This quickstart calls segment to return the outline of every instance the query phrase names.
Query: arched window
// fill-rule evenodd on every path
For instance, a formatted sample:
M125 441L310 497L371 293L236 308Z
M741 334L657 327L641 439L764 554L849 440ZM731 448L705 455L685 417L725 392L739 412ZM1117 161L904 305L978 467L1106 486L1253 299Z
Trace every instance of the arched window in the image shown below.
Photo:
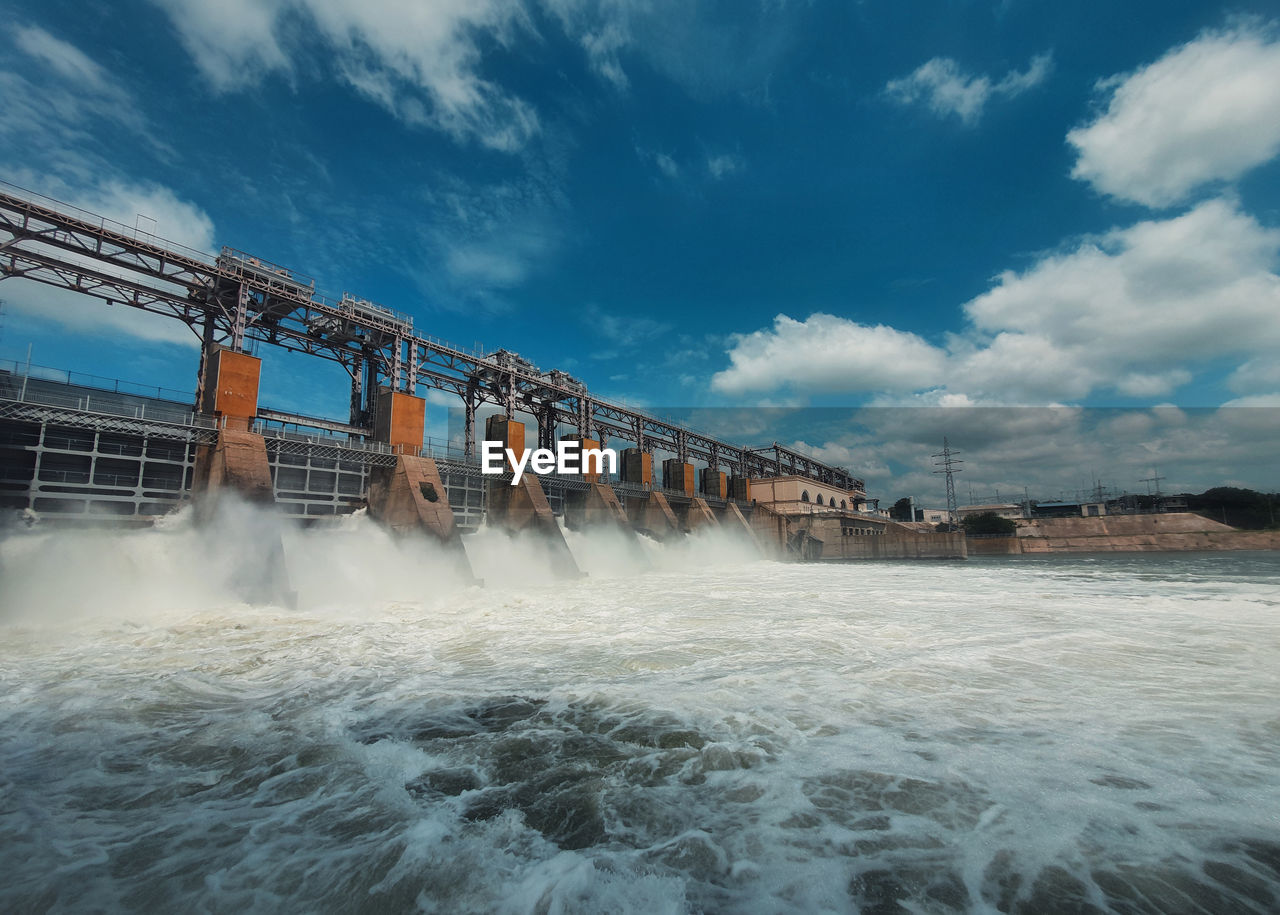
M810 501L810 497L808 491L806 490L801 493L801 500L806 503Z
M823 495L819 494L816 501L817 505L822 505L824 504L823 499Z
M841 499L840 506L841 509L845 509L847 507L846 504L846 500Z

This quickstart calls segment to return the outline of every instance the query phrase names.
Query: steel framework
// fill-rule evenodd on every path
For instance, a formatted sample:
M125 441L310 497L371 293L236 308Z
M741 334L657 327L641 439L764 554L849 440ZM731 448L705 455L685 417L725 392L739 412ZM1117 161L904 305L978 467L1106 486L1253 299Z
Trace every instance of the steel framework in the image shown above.
M932 455L935 460L934 464L943 468L932 472L936 474L945 474L947 501L947 506L949 522L953 527L958 524L958 508L954 482L954 474L961 472L957 465L964 463L953 456L959 453L950 448L948 437L944 436L944 447L942 452Z
M619 438L646 450L662 449L685 461L696 459L747 477L768 477L795 474L852 491L865 491L864 483L842 468L826 464L777 443L757 450L731 444L637 410L593 397L584 385L561 371L544 372L504 350L483 356L415 332L411 318L345 292L336 302L316 293L314 280L229 247L216 257L171 243L102 217L0 182L0 279L22 277L182 321L202 339L206 355L214 343L243 351L253 340L341 363L352 379L351 431L358 434L372 428L378 386L415 394L418 384L458 395L465 411L465 454L474 455L476 410L485 403L495 404L509 416L520 410L537 418L539 443L550 439L558 422L603 442ZM203 392L204 369L201 365L197 404Z

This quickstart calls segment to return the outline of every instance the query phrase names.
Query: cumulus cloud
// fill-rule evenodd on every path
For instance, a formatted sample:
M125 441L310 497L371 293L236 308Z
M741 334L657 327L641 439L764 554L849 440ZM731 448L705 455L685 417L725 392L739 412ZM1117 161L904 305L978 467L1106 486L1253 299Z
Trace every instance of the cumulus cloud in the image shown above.
M909 390L932 385L941 379L945 353L921 338L883 325L867 326L828 314L818 313L801 322L778 314L772 328L735 336L729 354L731 367L714 375L711 386L719 392L733 395L790 388L812 391Z
M5 280L5 308L13 313L55 325L70 333L115 339L130 338L151 343L165 343L194 349L200 345L200 339L187 325L123 305L106 305L101 298L90 297L81 293L20 278Z
M341 77L355 90L408 123L441 130L462 141L473 140L493 149L512 151L520 148L540 129L536 113L530 105L481 75L482 42L486 40L508 45L516 33L531 28L521 5L499 0L439 0L430 4L409 0L234 0L230 3L210 4L200 0L154 0L168 13L185 47L216 90L236 89L274 71L293 71L287 46L281 41L282 21L291 15L309 21L325 44Z
M181 197L167 187L108 179L96 184L70 183L52 176L21 173L15 177L45 193L121 224L131 232L137 230L204 253L214 250L215 234L214 223L201 207ZM122 305L107 306L101 298L14 277L4 282L5 309L42 321L51 322L76 333L131 337L146 341L195 346L199 341L185 324ZM102 269L102 265L83 256L62 252L64 259ZM111 268L106 272L129 276L125 268Z
M1231 181L1280 153L1280 43L1273 33L1242 26L1226 32L1208 32L1133 73L1101 82L1100 87L1111 92L1106 110L1093 121L1070 132L1067 139L1079 154L1071 176L1089 183L1106 195L1159 208L1185 200L1191 192L1212 181Z
M196 0L152 0L169 14L183 44L205 76L220 90L239 87L254 81L267 71L289 68L289 62L275 35L277 17L288 7L284 0L225 0L216 4L200 2Z
M844 424L845 429L825 439L819 434L806 439L824 443L809 449L804 438L794 444L818 457L847 467L866 480L869 494L888 501L909 494L930 505L943 505L944 487L933 458L946 435L963 462L956 484L961 504L995 499L1019 501L1025 491L1035 499L1087 496L1097 482L1110 491L1148 492L1145 480L1158 470L1165 492L1198 491L1217 485L1242 485L1262 489L1275 488L1273 451L1280 446L1280 397L1257 396L1215 409L1182 410L1167 406L1133 409L1061 407L903 407L862 409ZM803 426L810 411L798 411L794 422ZM824 431L827 425L820 420L811 424Z
M1186 367L1225 356L1247 356L1280 346L1280 278L1273 271L1280 249L1280 231L1265 228L1230 201L1211 200L1176 218L1146 221L1083 242L1067 252L1046 257L1025 272L1002 272L993 288L966 304L964 311L978 332L996 335L992 343L958 360L962 382L993 393L1011 388L1035 388L1037 376L1059 387L1064 397L1081 397L1103 386L1136 396L1160 396L1189 379Z
M1145 221L1086 239L1040 259L1023 272L1004 271L990 289L964 305L967 327L939 348L910 333L887 327L870 327L830 314L816 314L801 322L781 314L770 328L734 337L729 353L730 366L715 376L713 386L725 395L766 392L871 394L894 391L900 403L932 388L937 396L973 397L977 402L1046 403L1081 400L1099 391L1140 399L1166 397L1191 380L1195 369L1225 358L1247 360L1232 378L1233 390L1245 394L1275 389L1274 353L1280 345L1280 277L1273 271L1280 256L1280 231L1264 227L1229 200L1210 200L1175 218Z
M139 111L136 100L110 73L78 48L39 27L18 25L12 32L13 45L25 59L17 66L0 70L0 93L6 100L0 108L0 140L23 153L37 152L46 167L84 166L83 155L70 155L72 149L97 146L102 136L94 130L105 125L122 128L154 149L166 149Z
M80 206L96 214L197 251L208 253L215 251L215 231L213 222L201 207L180 197L170 188L153 184L137 184L112 178L95 187L80 190L68 189L64 194Z
M905 77L889 81L884 90L890 98L904 105L923 104L940 117L954 115L967 125L977 124L988 101L996 97L1013 98L1042 83L1052 68L1051 54L1034 56L1025 72L1012 70L994 83L988 76L973 76L963 71L955 60L948 58L933 58Z
M1234 393L1245 393L1266 390L1280 390L1280 358L1273 355L1264 355L1257 358L1251 359L1238 366L1227 380L1227 385Z

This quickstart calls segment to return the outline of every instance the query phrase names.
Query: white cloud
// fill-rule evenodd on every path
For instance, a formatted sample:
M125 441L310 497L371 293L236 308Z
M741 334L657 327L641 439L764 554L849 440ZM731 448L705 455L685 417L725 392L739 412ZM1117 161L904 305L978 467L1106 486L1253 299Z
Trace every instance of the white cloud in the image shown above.
M1236 368L1227 381L1228 388L1237 393L1244 393L1269 390L1280 390L1280 358L1270 355L1264 355L1247 361Z
M1078 398L1105 386L1135 396L1160 396L1190 379L1186 368L1222 357L1266 353L1280 344L1280 278L1273 271L1280 249L1280 231L1265 228L1230 202L1213 199L1173 219L1145 221L1080 244L1072 251L1047 257L1020 275L1009 270L999 276L995 287L964 306L976 332L994 335L992 342L958 359L958 382L992 394L1013 389L1043 393L1057 389L1061 397Z
M3 287L5 310L54 324L76 334L136 339L149 342L167 343L197 349L201 340L183 323L120 304L108 306L102 299L65 289L19 278L5 280Z
M20 26L14 30L13 37L16 46L29 55L42 61L64 78L91 92L110 94L118 92L101 67L73 45L55 37L39 27Z
M288 6L287 0L221 0L217 4L196 0L152 0L170 16L185 47L201 70L219 90L231 89L254 82L265 72L289 68L289 62L275 35L276 19Z
M1068 140L1080 154L1071 174L1110 196L1158 207L1176 204L1208 182L1233 180L1280 153L1280 43L1271 35L1254 29L1240 28L1225 32L1208 32L1136 72L1099 84L1112 91L1107 110L1092 122L1069 132Z
M849 319L818 313L801 322L780 314L773 327L733 338L729 367L713 378L715 390L732 395L769 391L873 393L897 391L897 399L927 391L933 402L956 396L983 403L1049 403L1081 400L1101 391L1142 399L1168 396L1193 379L1195 370L1229 357L1245 361L1230 381L1235 392L1247 394L1276 390L1278 372L1273 354L1280 345L1280 277L1273 271L1280 256L1280 230L1265 228L1228 200L1210 200L1172 219L1146 221L1079 242L1062 252L1046 255L1025 271L1000 273L991 289L964 305L968 327L937 348L915 335L887 327L867 327Z
M678 179L681 175L682 169L674 157L667 153L639 146L635 147L636 154L640 161L646 163L651 162L664 177L670 180Z
M1257 408L1280 409L1280 392L1251 395L1228 401L1222 405L1225 409L1238 408ZM1274 413L1268 422L1274 422Z
M473 140L496 150L515 151L540 130L534 108L481 75L482 43L488 40L507 46L517 32L531 29L521 4L502 0L438 0L429 4L411 0L234 0L229 10L227 3L210 4L200 0L153 0L168 12L185 46L216 90L228 90L252 83L271 71L292 72L289 50L280 40L281 21L290 15L308 20L326 45L340 75L352 88L408 123L438 129L461 141Z
M707 159L707 169L712 178L716 180L721 180L744 171L746 167L745 161L741 156L734 154L720 154L716 155L709 155Z
M503 292L520 284L556 253L563 235L557 219L563 202L551 176L530 173L515 181L483 185L442 177L424 194L428 209L435 214L433 221L422 228L426 257L433 268L414 271L414 277L438 307L478 308L497 313L510 307L501 298Z
M69 191L68 195L79 206L138 230L201 252L210 253L215 250L215 232L212 220L200 207L179 197L169 188L157 185L138 185L110 179L99 187L81 192Z
M103 68L76 47L36 26L17 26L13 32L13 45L29 59L13 69L0 70L0 94L6 101L0 108L0 141L26 154L37 153L46 168L76 163L84 157L68 155L70 149L100 145L102 137L99 127L104 123L123 128L154 148L164 150L165 146L149 128L133 96Z
M964 72L955 60L948 58L933 58L905 77L889 81L884 90L890 98L904 105L922 103L939 116L956 115L963 123L971 125L977 123L987 102L996 97L1013 98L1040 84L1048 75L1052 67L1052 55L1044 54L1033 57L1025 73L1012 70L995 83L986 76L973 76Z
M733 4L726 6L682 0L537 0L539 5L553 14L567 35L578 42L586 52L591 69L618 91L626 91L631 83L624 67L624 56L643 61L648 68L674 82L695 97L706 99L728 94L759 97L774 74L778 60L797 41L799 19L791 15L786 3Z
M1243 403L1215 409L1181 410L1166 406L1144 409L1115 409L974 407L970 408L902 407L860 410L839 433L811 449L817 457L846 466L867 481L869 494L888 500L910 494L933 506L944 504L944 483L932 456L940 451L944 434L963 462L956 488L961 504L995 498L1011 501L1022 499L1025 487L1032 498L1044 499L1087 494L1098 481L1108 488L1146 493L1148 479L1157 468L1166 492L1197 491L1230 482L1262 489L1275 488L1273 451L1280 446L1280 396L1254 396Z
M680 175L680 168L672 157L664 153L658 153L654 156L654 160L660 171L668 178L674 179Z
M200 207L179 197L171 189L157 185L139 185L112 178L96 185L72 184L52 176L28 176L28 182L37 190L128 227L204 253L214 250L215 230L211 219ZM123 305L107 305L102 298L14 277L2 285L6 308L42 320L52 322L77 333L132 337L146 341L174 343L185 346L197 346L198 339L184 323ZM63 252L62 256L71 261L105 269L88 258ZM131 276L124 268L106 268L106 272L125 277ZM181 295L186 290L170 286Z
M941 379L944 353L918 336L881 325L865 326L828 314L816 313L803 322L778 314L772 328L734 337L730 355L731 366L712 377L712 388L726 394L770 391L789 387L811 391L869 391L915 389L932 385Z

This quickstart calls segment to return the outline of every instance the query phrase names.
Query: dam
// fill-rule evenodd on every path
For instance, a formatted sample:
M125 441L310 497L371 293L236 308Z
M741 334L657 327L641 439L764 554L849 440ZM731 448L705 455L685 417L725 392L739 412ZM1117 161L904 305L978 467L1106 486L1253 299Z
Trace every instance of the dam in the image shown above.
M945 558L965 556L963 535L922 533L895 524L872 510L862 479L776 441L758 448L734 444L635 408L595 397L582 382L562 370L543 371L509 350L471 352L418 332L411 317L345 291L337 300L316 293L316 280L228 246L215 258L12 186L0 186L0 278L23 277L187 324L202 342L195 395L151 390L11 364L0 376L0 506L34 519L143 525L193 499L210 503L226 492L311 523L363 509L400 534L418 531L450 544L484 523L514 531L533 529L563 547L560 527L616 526L661 540L711 526L726 526L753 541L765 556L784 559ZM253 353L264 345L336 361L350 377L350 412L342 419L298 415L258 403L264 361ZM516 453L569 440L581 448L615 448L622 454L617 475L590 465L577 475L483 476L477 445L481 420L484 438ZM463 428L458 441L426 440L424 388L456 395ZM567 574L573 571L567 547L556 551ZM787 494L803 487L804 512L791 511L802 500Z

